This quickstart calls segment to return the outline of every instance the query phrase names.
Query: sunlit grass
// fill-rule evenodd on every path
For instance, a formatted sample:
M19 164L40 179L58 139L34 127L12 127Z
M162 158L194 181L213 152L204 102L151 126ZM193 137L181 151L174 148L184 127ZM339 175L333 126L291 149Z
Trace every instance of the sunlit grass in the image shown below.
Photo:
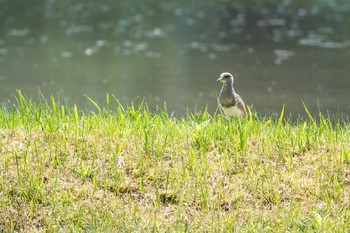
M123 106L115 99L107 95L104 108L91 99L91 104L97 108L95 112L81 111L76 105L70 106L59 104L54 97L36 104L26 98L19 92L15 106L4 105L0 111L0 172L0 231L46 231L153 232L253 232L342 232L350 227L350 129L348 120L332 121L320 115L316 121L309 113L309 118L292 122L285 120L283 107L279 118L260 118L252 110L249 118L228 120L219 114L212 116L206 111L199 113L190 113L184 118L173 118L166 113L166 106L153 114L144 104Z

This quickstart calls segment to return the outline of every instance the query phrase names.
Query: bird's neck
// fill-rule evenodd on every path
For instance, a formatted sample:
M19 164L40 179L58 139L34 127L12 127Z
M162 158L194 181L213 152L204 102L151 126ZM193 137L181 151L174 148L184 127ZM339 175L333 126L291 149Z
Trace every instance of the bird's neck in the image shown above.
M226 90L234 90L233 87L232 83L226 83L223 85L223 89Z

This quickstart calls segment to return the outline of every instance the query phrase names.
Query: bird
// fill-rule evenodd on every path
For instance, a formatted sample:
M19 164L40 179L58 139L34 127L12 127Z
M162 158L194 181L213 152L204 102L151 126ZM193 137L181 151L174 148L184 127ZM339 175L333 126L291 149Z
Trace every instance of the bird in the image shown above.
M223 83L219 96L218 101L219 106L223 109L224 114L229 118L230 117L245 117L248 115L247 112L243 99L236 93L233 87L234 79L233 75L227 72L223 72L217 80L219 82Z

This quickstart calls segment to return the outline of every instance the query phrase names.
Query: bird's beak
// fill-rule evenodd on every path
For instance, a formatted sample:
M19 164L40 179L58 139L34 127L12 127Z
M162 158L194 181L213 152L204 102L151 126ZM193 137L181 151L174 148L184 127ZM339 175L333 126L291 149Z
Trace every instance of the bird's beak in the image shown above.
M222 77L221 77L216 80L218 82L222 82Z

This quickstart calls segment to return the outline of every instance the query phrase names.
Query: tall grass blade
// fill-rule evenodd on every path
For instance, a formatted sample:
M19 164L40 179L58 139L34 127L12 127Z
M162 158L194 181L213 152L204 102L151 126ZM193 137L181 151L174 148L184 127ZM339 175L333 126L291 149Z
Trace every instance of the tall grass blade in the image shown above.
M283 104L280 115L278 121L278 125L282 125L280 124L282 123L285 111L285 104Z
M102 115L102 111L98 104L96 103L98 102L96 102L88 96L86 94L85 96L97 109L100 115Z
M305 111L307 114L310 121L314 124L315 122L315 120L312 116L305 103L304 102L303 100L302 102L303 106Z

